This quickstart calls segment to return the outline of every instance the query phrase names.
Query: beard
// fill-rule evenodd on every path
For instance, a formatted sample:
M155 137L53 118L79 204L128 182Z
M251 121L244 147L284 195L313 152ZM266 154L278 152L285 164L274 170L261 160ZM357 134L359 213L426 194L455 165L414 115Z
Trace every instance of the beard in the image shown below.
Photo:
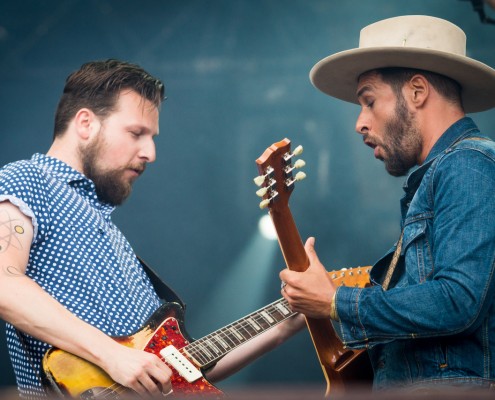
M390 175L398 177L406 175L410 169L416 165L422 148L423 142L414 118L408 111L404 97L400 93L397 97L397 102L395 110L395 117L386 123L383 142L381 145L384 150L385 157L383 159L387 171Z
M116 206L121 205L128 197L131 193L134 179L126 179L124 175L127 169L132 169L140 172L144 172L145 167L145 163L140 164L135 166L131 166L109 170L101 168L98 164L100 158L101 151L104 146L103 140L99 136L84 148L80 150L84 175L94 183L97 196L100 201Z

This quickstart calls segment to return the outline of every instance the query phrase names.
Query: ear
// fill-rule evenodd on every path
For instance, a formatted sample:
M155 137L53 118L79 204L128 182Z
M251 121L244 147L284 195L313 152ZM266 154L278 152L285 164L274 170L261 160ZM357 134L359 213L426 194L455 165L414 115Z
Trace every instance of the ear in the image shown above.
M74 124L78 135L81 139L86 140L90 138L99 131L101 127L101 123L98 117L94 113L94 112L87 108L81 108L76 114L74 118Z
M426 78L422 74L417 74L412 77L405 85L405 89L407 93L407 97L412 105L416 108L420 108L423 107L427 99L430 94L430 85Z

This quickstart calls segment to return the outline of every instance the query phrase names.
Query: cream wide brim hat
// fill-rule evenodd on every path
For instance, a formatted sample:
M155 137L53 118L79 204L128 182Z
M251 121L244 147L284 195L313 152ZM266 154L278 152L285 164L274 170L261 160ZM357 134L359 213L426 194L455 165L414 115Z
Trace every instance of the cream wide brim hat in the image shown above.
M339 52L321 60L310 70L310 80L316 88L333 97L349 102L358 104L356 93L358 78L363 73L377 68L394 67L401 67L425 70L444 75L458 82L462 88L462 99L465 112L479 112L495 107L495 70L487 65L466 56L466 36L460 28L445 20L429 16L411 15L386 19L367 26L361 30L359 48Z

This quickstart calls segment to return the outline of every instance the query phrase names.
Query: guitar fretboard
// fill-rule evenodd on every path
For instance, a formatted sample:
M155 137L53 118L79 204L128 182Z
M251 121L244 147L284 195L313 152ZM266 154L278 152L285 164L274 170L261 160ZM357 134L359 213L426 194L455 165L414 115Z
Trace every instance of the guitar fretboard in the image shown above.
M295 314L290 308L287 302L283 297L259 310L252 313L184 347L183 349L200 364L201 369L216 361L235 348Z

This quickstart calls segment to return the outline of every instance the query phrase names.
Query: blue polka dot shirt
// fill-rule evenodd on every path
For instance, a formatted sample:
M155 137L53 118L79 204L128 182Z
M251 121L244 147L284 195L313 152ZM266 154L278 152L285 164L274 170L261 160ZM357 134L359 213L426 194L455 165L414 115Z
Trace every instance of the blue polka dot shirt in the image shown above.
M10 201L32 220L34 232L26 274L65 307L80 318L112 336L129 335L136 331L159 306L160 301L129 243L111 220L111 213L115 207L99 202L92 181L60 160L36 153L31 159L8 164L0 170L0 201ZM38 397L44 394L40 378L41 359L50 345L20 333L7 323L7 343L19 390L24 397Z

